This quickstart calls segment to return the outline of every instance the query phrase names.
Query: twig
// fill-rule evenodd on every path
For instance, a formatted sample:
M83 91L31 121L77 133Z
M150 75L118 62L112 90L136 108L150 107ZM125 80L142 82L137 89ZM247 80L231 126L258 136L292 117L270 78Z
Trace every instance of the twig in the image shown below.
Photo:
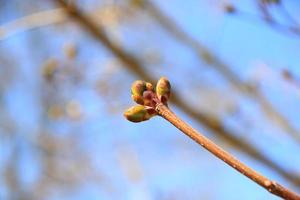
M125 111L124 115L130 122L140 122L148 120L155 115L159 115L168 121L180 130L186 135L227 164L264 188L273 194L287 200L300 200L300 196L286 188L276 182L271 180L260 174L246 165L214 143L182 120L168 108L168 102L171 91L171 86L167 78L163 77L156 83L156 88L154 91L152 84L141 80L135 81L132 85L131 90L132 98L136 103L141 104L132 107Z
M210 152L230 166L258 184L263 187L271 193L278 196L288 200L299 200L300 196L277 183L265 177L249 167L241 162L230 154L211 141L182 120L173 113L169 108L162 104L157 104L155 109L159 115L168 121L180 130L186 135L192 139L203 147Z
M300 34L300 29L299 24L296 19L292 16L284 6L283 3L279 5L278 3L277 8L281 15L289 21L289 24L285 24L278 21L269 11L268 7L266 3L262 3L262 1L257 1L259 10L261 12L262 16L257 16L253 14L243 11L235 7L231 4L227 4L224 6L224 10L229 14L236 16L240 19L243 19L252 22L256 25L260 24L262 22L272 29L276 30L277 31L282 34L286 34L297 37L299 38Z
M195 110L195 109L188 105L186 103L174 90L172 93L172 102L190 116L210 130L219 137L232 144L236 148L240 150L269 167L288 180L296 186L300 186L300 181L299 176L289 172L257 150L252 144L236 136L236 134L229 131L224 127L221 121L217 118L203 113ZM126 67L128 70L137 76L149 81L154 82L154 78L146 72L144 68L142 63L134 56L129 53L124 49L111 40L105 33L103 26L97 24L88 16L82 12L73 4L71 6L67 4L64 0L53 0L59 3L72 18L84 29L88 32L101 44L105 47L120 60L123 64L122 66Z

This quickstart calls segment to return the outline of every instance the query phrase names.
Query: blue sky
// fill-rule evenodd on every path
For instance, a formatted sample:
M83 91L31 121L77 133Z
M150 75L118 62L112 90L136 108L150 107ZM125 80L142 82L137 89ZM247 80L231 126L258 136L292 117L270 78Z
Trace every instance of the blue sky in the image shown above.
M36 153L30 142L36 135L40 128L44 126L57 137L76 137L77 143L70 155L76 155L77 148L83 151L92 162L93 170L103 176L103 182L96 183L85 177L84 172L81 184L69 191L56 186L47 199L129 199L242 199L279 199L242 176L187 138L169 123L158 117L146 122L137 124L130 123L123 118L123 111L132 104L129 89L133 80L139 79L125 70L120 63L110 67L109 62L116 63L116 58L72 22L61 25L53 25L17 33L0 42L0 55L11 63L17 74L1 93L1 100L6 113L17 123L14 138L4 137L0 142L0 172L11 157L14 147L18 146L21 159L18 168L25 189L40 176L40 155ZM263 153L288 170L294 170L299 173L300 160L296 152L300 152L299 145L282 131L265 119L258 105L252 100L234 91L222 76L198 59L195 53L183 44L178 42L156 24L144 13L137 13L133 19L121 19L121 25L117 29L120 41L130 51L143 58L148 53L159 58L145 67L155 77L168 76L174 88L196 108L219 114L226 123L228 130L234 130L242 138L257 146ZM300 37L285 35L271 28L259 21L255 22L222 13L219 1L188 1L182 5L182 1L154 1L163 11L175 20L186 31L213 51L237 73L242 80L255 81L258 75L263 74L259 81L262 91L287 117L290 122L299 128L299 89L283 81L279 72L285 67L299 77L299 55ZM82 71L84 81L80 84L64 83L55 94L66 99L80 102L84 117L79 121L74 122L67 119L46 121L41 101L43 89L42 65L45 60L53 57ZM197 123L178 108L171 105L172 109L196 128L253 168L289 187L299 191L284 179L269 168L233 148ZM0 17L0 25L30 13L53 8L49 3L40 3L36 8L24 9L24 2L15 0L20 4L8 3ZM75 61L66 61L61 50L65 42L75 43L80 49ZM241 10L257 15L256 8L252 1L233 1ZM89 11L114 2L87 1L80 5ZM108 86L118 94L109 91L101 95L95 89L97 82L110 80ZM226 102L236 104L240 112L238 117L226 112ZM297 3L286 2L287 8L293 10L300 7ZM8 192L4 189L0 189L0 197L8 198ZM0 188L4 188L4 182L0 180ZM3 61L2 68L9 67ZM132 175L131 168L137 173Z

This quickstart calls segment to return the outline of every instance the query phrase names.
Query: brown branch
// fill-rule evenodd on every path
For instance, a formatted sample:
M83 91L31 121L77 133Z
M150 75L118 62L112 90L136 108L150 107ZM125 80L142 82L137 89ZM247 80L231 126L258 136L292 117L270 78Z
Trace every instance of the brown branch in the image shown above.
M173 90L172 92L172 96L171 100L173 104L174 104L186 113L191 117L212 131L215 135L224 140L230 143L234 148L238 149L253 158L259 161L272 169L298 187L300 184L300 179L299 175L294 174L287 171L267 157L258 150L250 143L246 142L244 139L237 136L231 133L224 127L219 119L213 116L208 115L200 112L187 105L183 100L177 96ZM244 135L243 133L240 135Z
M52 24L61 22L65 20L67 16L66 15L63 11L62 9L52 9L54 10L50 10L38 12L30 15L28 15L12 21L0 26L0 41L6 39L11 36L19 32L28 30L43 26L46 26Z
M211 130L220 137L224 139L235 147L241 150L249 155L253 158L263 163L268 166L291 182L296 185L300 185L300 178L294 175L287 172L280 166L265 156L255 149L251 144L244 141L228 131L224 128L219 120L213 117L203 114L205 113L197 112L183 101L176 92L172 91L172 97L173 103L184 111L197 121L202 124L207 128ZM134 74L143 79L154 83L154 78L148 75L144 69L142 63L136 58L124 50L119 46L109 39L110 38L106 35L103 27L99 26L92 20L84 14L74 5L72 7L63 0L53 0L60 4L71 17L75 20L98 41L103 45L122 62L127 69Z
M277 4L277 8L281 8L279 10L283 16L284 17L292 23L292 25L285 25L281 24L278 20L276 20L272 13L269 10L269 3L261 1L257 1L258 8L262 15L262 20L273 29L278 30L284 33L291 33L299 37L300 35L300 28L298 23L290 14L286 9L284 6L284 4Z
M274 19L272 18L258 17L254 15L241 10L237 10L236 8L236 10L233 14L239 19L247 21L251 23L255 23L255 25L261 25L261 23L263 23L271 29L272 29L276 31L281 34L287 35L295 37L299 37L300 35L300 30L298 26L291 26L282 24L278 22Z
M222 74L229 82L229 83L241 93L245 93L254 100L257 101L261 108L264 112L266 116L270 116L269 121L273 119L275 123L285 130L293 139L300 143L300 134L298 130L290 124L290 122L279 112L276 109L262 93L257 89L253 87L239 79L237 74L225 63L218 57L206 47L197 40L192 37L186 32L176 24L176 22L162 12L155 4L148 0L142 0L143 4L141 4L156 21L171 35L195 51L197 55L209 65L214 68Z
M284 187L274 181L272 181L249 167L241 162L233 156L224 150L197 131L178 117L167 107L161 103L158 103L155 109L159 115L168 121L180 130L186 135L192 139L217 157L233 168L238 171L242 174L258 184L273 194L287 200L300 200L300 196Z

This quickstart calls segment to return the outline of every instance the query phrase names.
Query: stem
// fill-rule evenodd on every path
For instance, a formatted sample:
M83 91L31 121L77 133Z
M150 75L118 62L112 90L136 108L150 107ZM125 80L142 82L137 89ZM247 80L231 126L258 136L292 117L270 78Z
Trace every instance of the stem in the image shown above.
M299 188L300 183L300 178L297 174L287 171L269 158L264 155L259 151L253 145L242 138L236 137L234 133L224 129L218 118L213 117L197 111L191 107L174 91L172 93L172 102L191 117L212 131L217 136L231 143L236 148L242 151L254 159L262 163L276 172ZM73 19L77 22L80 27L91 34L97 42L102 45L122 62L124 67L137 76L150 82L155 82L154 78L147 71L141 62L136 57L132 55L123 47L118 45L106 35L104 27L96 23L95 20L83 12L74 4L69 4L64 0L53 0L61 5L69 15ZM278 119L283 117L279 117L276 112L272 112L270 105L268 108L264 109L266 113L270 113L273 117L276 115ZM281 120L284 127L288 128L288 124ZM286 132L292 131L291 126ZM262 103L262 109L266 103ZM248 91L247 89L242 91ZM227 68L230 67L226 65Z
M255 182L273 194L287 200L300 200L300 196L277 183L265 177L241 162L233 156L224 150L204 136L182 120L178 117L166 106L161 103L158 103L155 109L159 115L168 121L196 142L202 146L207 150L242 174Z

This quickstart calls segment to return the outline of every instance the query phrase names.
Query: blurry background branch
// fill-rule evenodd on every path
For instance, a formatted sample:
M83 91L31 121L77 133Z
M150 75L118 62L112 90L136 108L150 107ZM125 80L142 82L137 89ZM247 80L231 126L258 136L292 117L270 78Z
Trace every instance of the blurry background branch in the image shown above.
M52 24L61 22L66 19L66 16L62 9L55 9L53 10L49 10L36 13L23 17L0 26L0 41L5 39L19 32L28 30L36 28L42 26L50 25Z
M258 6L262 14L262 19L271 27L278 30L285 32L289 32L295 35L300 36L300 28L299 24L296 20L287 10L284 4L285 3L280 1L260 0L262 1L257 1ZM284 25L277 21L277 20L269 10L272 5L276 5L275 6L279 11L282 16L288 21L289 25Z
M202 124L206 127L214 132L217 136L227 140L230 144L244 152L268 166L296 185L300 185L300 179L293 173L288 172L280 166L265 156L259 151L249 143L245 141L231 133L223 126L221 121L214 116L210 116L206 114L200 112L196 112L193 108L188 105L179 97L178 93L174 91L172 94L172 102L178 107L184 111L190 116ZM119 58L127 69L136 75L140 78L146 80L150 82L155 82L153 77L148 74L145 70L142 64L139 60L129 53L119 45L113 42L106 34L104 29L93 21L92 19L83 13L73 4L68 5L65 1L61 0L56 0L65 10L72 17L87 31L98 41L108 49L112 53ZM218 63L220 61L210 61ZM226 71L229 69L227 67Z
M256 3L261 16L256 16L250 13L248 13L239 9L232 4L231 3L225 4L224 9L227 13L237 17L238 18L251 22L257 23L258 22L262 22L264 23L272 29L286 36L290 36L290 35L294 36L298 38L300 37L300 26L298 21L288 10L285 5L285 1L279 1L261 0L257 0ZM278 13L284 18L286 22L285 23L278 20L275 15L271 11L275 8L277 12Z

